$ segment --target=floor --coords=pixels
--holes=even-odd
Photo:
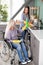
[[[31,63],[25,64],[28,65],[34,65],[32,61]]]
[[[1,58],[0,59],[0,65],[11,65],[10,62],[10,60],[6,62],[3,62]],[[28,65],[34,65],[32,61],[31,63],[25,64]],[[17,65],[18,65],[18,64],[17,63]]]
[[[3,61],[0,55],[0,65],[11,65],[11,58],[6,62]],[[18,57],[17,59],[18,56],[15,56],[16,60],[15,58],[15,63],[17,64],[12,64],[14,65],[18,65],[18,61],[17,63]],[[34,65],[33,62],[33,60],[31,63],[25,64],[28,65]],[[20,63],[20,65],[21,65],[21,64]]]
[[[13,57],[14,58],[14,57],[13,54],[14,56],[14,53],[12,52],[13,55],[10,55],[12,56],[12,57],[9,57],[11,58],[6,62],[4,62],[1,57],[1,54],[0,57],[0,65],[11,65],[11,60],[12,58]],[[17,63],[12,65],[18,65],[18,54],[16,54],[15,56],[15,63]],[[34,65],[33,62],[33,60],[31,63],[25,64],[28,65]]]
[[[26,64],[28,65],[34,65],[32,61],[31,63]]]
[[[10,60],[11,62],[11,58],[6,62],[3,61],[1,57],[0,58],[0,65],[11,65]],[[33,62],[33,60],[31,63],[25,64],[28,65],[34,65]],[[16,62],[17,58],[17,55],[16,58],[16,60],[14,61],[17,63],[12,65],[18,65],[17,60]],[[28,43],[29,43],[29,42],[28,41]],[[13,54],[13,53],[12,52],[12,54]]]

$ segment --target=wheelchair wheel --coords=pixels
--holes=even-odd
[[[0,41],[0,55],[1,59],[5,62],[8,61],[8,60],[10,56],[10,51],[8,45],[7,46],[6,42],[2,41]]]

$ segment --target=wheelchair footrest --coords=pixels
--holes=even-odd
[[[14,59],[11,60],[11,65],[13,65],[13,63]]]
[[[21,64],[20,60],[19,62],[19,65],[28,65],[26,64]]]

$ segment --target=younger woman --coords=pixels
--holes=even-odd
[[[25,6],[24,9],[24,10],[21,16],[21,20],[27,21],[26,20],[27,18],[29,22],[30,16],[29,6]]]
[[[30,15],[29,6],[25,6],[24,9],[24,10],[21,16],[21,20],[24,21],[28,20],[28,23],[30,19]],[[25,39],[25,35],[27,30],[24,30],[22,33],[23,39]],[[22,23],[20,27],[21,27],[22,29],[23,25]]]

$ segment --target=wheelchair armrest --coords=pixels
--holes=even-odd
[[[4,37],[2,37],[4,41],[5,41],[9,48],[9,49],[13,50],[12,43],[13,42],[9,42],[8,43],[9,39],[5,39],[4,36],[5,32],[4,31],[0,31],[1,34],[2,32],[3,36]],[[15,48],[14,47],[14,49],[15,49]]]
[[[4,39],[4,40],[8,46],[9,48],[9,49],[13,50],[11,42],[8,42],[8,39]]]
[[[21,40],[22,35],[17,35],[19,40],[20,38]]]
[[[12,47],[11,43],[8,42],[8,39],[5,39],[4,36],[5,32],[4,31],[0,31],[1,34],[2,32],[3,36],[4,37],[2,37],[4,41],[5,41],[8,46],[8,47],[12,49]]]

